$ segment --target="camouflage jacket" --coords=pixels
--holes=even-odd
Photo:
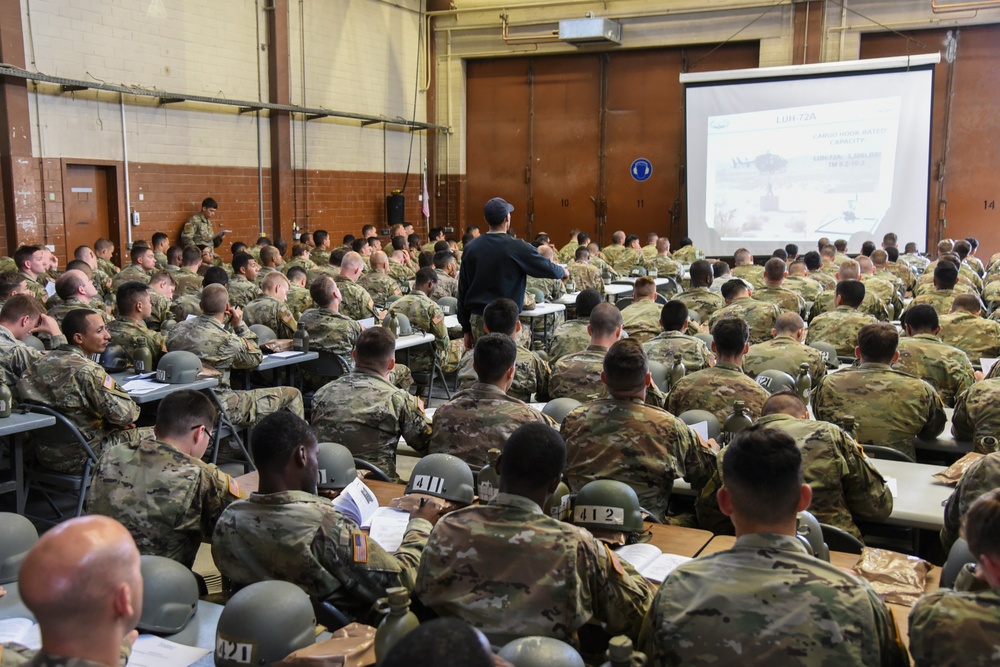
[[[589,317],[565,321],[558,325],[555,330],[549,353],[549,360],[552,365],[565,355],[585,349],[590,343],[590,335],[587,330],[589,323]]]
[[[436,269],[435,271],[437,275],[438,281],[432,296],[435,301],[443,297],[448,296],[457,298],[458,294],[458,280],[447,274],[444,270]]]
[[[526,289],[534,288],[539,289],[543,294],[546,301],[553,301],[566,295],[566,289],[563,280],[551,278],[541,278],[530,276],[526,277]]]
[[[192,245],[196,246],[203,245],[214,247],[214,227],[210,220],[200,213],[191,216],[185,224],[181,233],[181,246],[187,246]]]
[[[262,289],[254,282],[247,279],[243,274],[232,276],[227,286],[230,304],[236,308],[245,308],[247,304],[263,295]]]
[[[695,372],[715,364],[715,356],[701,339],[678,331],[667,331],[660,334],[643,344],[643,348],[650,361],[658,361],[666,365],[668,370],[672,367],[675,354],[680,354],[687,373]]]
[[[418,290],[414,291],[392,303],[388,310],[392,314],[403,314],[409,319],[411,326],[434,335],[435,339],[434,351],[437,355],[439,364],[443,366],[448,352],[450,340],[447,328],[444,322],[444,314],[439,306],[429,297],[424,293]],[[425,345],[410,350],[408,365],[413,371],[422,372],[429,372],[432,368],[433,362]]]
[[[726,305],[723,297],[719,294],[712,292],[707,288],[703,287],[691,288],[673,297],[673,300],[677,300],[683,302],[687,307],[689,311],[697,313],[701,323],[707,323],[714,313]]]
[[[308,309],[313,307],[313,302],[309,290],[292,283],[289,289],[286,300],[288,306],[297,320],[299,320],[304,312]]]
[[[705,254],[692,245],[688,245],[677,249],[672,252],[672,257],[676,260],[686,264],[690,264],[697,260],[705,258]]]
[[[358,284],[366,290],[372,298],[375,303],[384,306],[392,296],[398,296],[402,295],[399,282],[387,274],[379,271],[370,271],[359,278]],[[440,280],[438,284],[440,286]]]
[[[954,289],[949,289],[945,290],[935,290],[927,292],[915,297],[908,305],[903,314],[914,306],[922,304],[928,304],[935,308],[939,316],[949,313],[952,307],[954,299],[959,292]]]
[[[217,523],[212,540],[212,554],[221,574],[239,588],[264,580],[277,579],[297,584],[313,599],[329,601],[353,618],[367,621],[372,603],[360,590],[383,597],[387,588],[402,585],[412,590],[421,554],[432,526],[425,519],[412,519],[407,525],[402,544],[395,553],[388,553],[366,535],[352,520],[341,514],[325,499],[304,491],[287,491],[268,494],[253,493],[248,500],[232,503],[222,514]]]
[[[172,315],[170,310],[171,302],[167,297],[151,288],[148,292],[150,299],[151,310],[149,315],[145,321],[148,327],[155,331],[159,331],[161,326],[164,321],[172,319]]]
[[[827,422],[797,419],[789,415],[778,413],[759,418],[757,426],[783,431],[794,437],[802,453],[804,481],[813,489],[813,497],[808,509],[820,522],[838,527],[861,539],[861,534],[855,523],[855,519],[869,521],[882,522],[892,513],[893,497],[882,476],[851,437],[839,427]]]
[[[644,343],[652,339],[662,331],[660,323],[661,304],[651,300],[639,300],[625,307],[621,312],[623,320],[623,327],[628,333],[630,338],[634,339],[640,343]]]
[[[753,533],[740,536],[732,549],[700,557],[675,569],[661,585],[643,627],[639,647],[650,659],[650,665],[689,665],[693,667],[728,664],[779,664],[783,667],[812,667],[818,665],[908,665],[908,659],[890,611],[868,583],[810,555],[795,536]]]
[[[119,267],[114,264],[110,261],[102,258],[97,258],[98,269],[108,276],[113,278],[120,271]]]
[[[658,278],[668,277],[673,278],[679,282],[682,280],[682,273],[680,264],[669,257],[658,255],[654,251],[654,256],[646,258],[647,271],[651,274],[654,270]]]
[[[422,602],[443,616],[456,617],[483,631],[491,642],[499,645],[523,636],[548,636],[578,645],[577,629],[594,619],[610,634],[625,634],[635,638],[652,599],[650,587],[638,573],[586,530],[546,516],[538,505],[523,496],[501,493],[489,505],[464,508],[446,515],[436,524],[421,558],[415,591]]]
[[[608,348],[590,344],[585,350],[564,356],[552,367],[549,395],[551,399],[566,397],[585,403],[591,401],[610,397],[607,387],[601,379],[604,361]],[[664,408],[665,396],[654,383],[647,388],[645,403],[658,408]]]
[[[841,305],[833,311],[821,314],[810,322],[806,340],[808,344],[820,341],[828,343],[835,347],[839,356],[854,356],[859,332],[864,326],[878,322],[875,318],[849,306]]]
[[[185,267],[181,267],[173,274],[176,284],[174,298],[181,296],[199,294],[203,285],[203,277]]]
[[[508,395],[495,385],[476,383],[471,387],[455,394],[451,400],[437,408],[434,412],[429,452],[451,454],[474,466],[485,466],[488,462],[487,451],[492,448],[502,449],[508,438],[519,426],[530,423],[543,423],[554,425],[552,420],[518,399]]]
[[[168,557],[192,568],[201,542],[210,541],[216,522],[224,509],[241,495],[240,487],[234,479],[215,466],[190,456],[166,443],[151,438],[139,442],[119,445],[107,449],[98,461],[87,498],[87,513],[110,516],[122,523],[132,535],[141,553]]]
[[[2,381],[11,390],[15,400],[18,400],[17,384],[24,372],[32,362],[42,358],[43,354],[25,343],[16,339],[6,327],[0,325],[0,374]],[[67,343],[64,335],[51,339],[53,348]]]
[[[892,367],[924,380],[937,390],[946,407],[954,407],[956,397],[972,386],[975,381],[974,371],[968,357],[963,351],[942,342],[940,338],[931,334],[917,334],[919,335],[900,337],[898,345],[899,359]]]
[[[994,451],[984,456],[970,465],[947,502],[944,513],[944,524],[940,536],[945,552],[949,550],[954,542],[959,538],[962,519],[975,500],[984,493],[1000,486],[1000,453]]]
[[[775,304],[761,301],[748,297],[739,297],[714,313],[709,320],[709,326],[711,330],[721,318],[728,316],[735,316],[745,321],[750,330],[749,343],[754,344],[771,339],[775,320],[781,313],[781,309]]]
[[[1000,379],[989,378],[974,384],[966,393],[958,394],[952,419],[952,434],[957,442],[974,442],[974,451],[985,454],[997,451],[996,439],[1000,438]],[[986,437],[993,437],[993,441],[985,441]]]
[[[807,302],[814,302],[825,288],[822,283],[807,276],[799,276],[795,275],[786,277],[783,284],[783,287],[796,293]]]
[[[616,267],[618,258],[625,249],[624,245],[611,244],[603,248],[601,251],[604,261]],[[629,275],[627,271],[625,275]]]
[[[568,262],[566,269],[570,275],[566,283],[572,283],[575,289],[572,291],[582,291],[586,289],[596,289],[600,294],[604,294],[604,281],[600,269],[590,263],[580,262],[573,260]]]
[[[895,319],[902,313],[903,307],[903,303],[899,292],[896,288],[896,284],[888,278],[883,278],[873,274],[865,274],[861,279],[866,288],[866,293],[871,292],[877,296],[888,306],[892,308],[891,314],[896,315],[891,319]]]
[[[807,345],[801,344],[792,335],[782,334],[771,340],[751,346],[743,361],[743,369],[750,378],[756,378],[763,370],[770,369],[779,370],[789,374],[793,379],[797,377],[801,363],[807,363],[813,386],[825,375],[827,369],[820,351]]]
[[[58,303],[49,308],[47,314],[52,317],[61,325],[63,319],[68,312],[75,309],[87,309],[101,314],[105,324],[110,322],[111,318],[106,307],[95,299],[89,302],[78,298],[72,298],[66,301]]]
[[[309,340],[310,350],[323,351],[341,355],[349,358],[363,329],[358,322],[340,313],[324,308],[317,308],[306,310],[299,321],[298,326],[309,334]]]
[[[515,373],[512,385],[508,390],[507,394],[526,402],[532,402],[532,397],[539,402],[549,401],[549,389],[551,370],[549,364],[536,353],[518,344],[515,365]],[[473,367],[473,352],[466,352],[459,361],[458,378],[459,389],[466,389],[478,382],[478,376]]]
[[[674,480],[683,477],[697,491],[715,474],[717,466],[716,456],[686,424],[664,410],[644,404],[637,399],[619,399],[609,398],[588,403],[573,410],[566,417],[560,429],[567,446],[566,476],[572,490],[579,491],[586,483],[599,479],[612,479],[623,482],[635,490],[641,506],[663,520],[666,514]]]
[[[764,271],[764,267],[754,264],[747,264],[738,266],[732,268],[732,276],[736,278],[740,278],[749,282],[753,287],[755,291],[765,288]]]
[[[980,317],[968,312],[956,311],[956,312],[938,316],[941,329],[939,336],[944,343],[960,349],[965,352],[971,361],[977,362],[982,358],[995,358],[1000,357],[1000,323]]]
[[[112,280],[111,288],[116,294],[119,287],[125,283],[131,281],[137,281],[146,284],[150,283],[150,274],[145,271],[142,267],[136,264],[130,264],[121,270]]]
[[[292,338],[298,326],[293,313],[286,303],[272,296],[264,295],[247,304],[243,312],[245,322],[248,326],[256,324],[264,325],[272,329],[279,339],[288,339]]]
[[[376,313],[373,299],[363,287],[343,276],[337,276],[335,280],[342,294],[342,301],[340,305],[340,311],[353,319],[359,320],[371,317],[376,317]]]
[[[183,350],[196,354],[202,362],[223,373],[218,386],[227,390],[230,386],[230,369],[242,369],[255,368],[264,358],[257,342],[257,337],[244,322],[231,331],[212,316],[201,315],[192,319],[180,322],[168,333],[166,343],[168,351]]]
[[[915,459],[914,437],[934,439],[943,429],[946,417],[940,396],[928,383],[883,364],[868,362],[856,367],[849,367],[827,375],[814,387],[811,397],[812,410],[816,419],[838,424],[846,414],[856,418],[856,438],[860,443],[892,447]]]
[[[26,287],[34,298],[41,304],[45,304],[48,299],[48,293],[42,284],[23,271],[21,271],[19,275],[24,279]]]
[[[735,400],[744,400],[749,417],[754,420],[760,415],[769,394],[753,380],[746,375],[740,367],[730,362],[720,361],[717,365],[685,376],[672,389],[668,395],[667,410],[674,415],[679,415],[688,410],[701,409],[713,413],[721,424],[732,414]]]
[[[961,592],[942,589],[925,594],[912,608],[909,618],[909,648],[916,667],[944,666],[983,667],[995,664],[997,659],[997,648],[1000,644],[1000,591],[996,589],[973,592]]]
[[[408,445],[419,453],[427,453],[431,432],[431,424],[418,398],[396,387],[383,377],[370,370],[360,368],[325,385],[317,391],[313,399],[311,423],[319,441],[338,442],[349,448],[355,456],[363,458],[376,465],[392,479],[399,481],[395,466],[396,450],[400,437],[404,437]]]
[[[753,298],[756,300],[777,304],[784,312],[789,312],[797,314],[804,314],[805,310],[805,301],[803,297],[793,290],[783,287],[773,287],[765,285],[765,286],[755,291]]]
[[[151,356],[153,367],[144,372],[150,372],[155,369],[160,358],[165,351],[165,343],[163,335],[146,327],[144,322],[140,323],[127,318],[119,318],[109,323],[106,328],[111,336],[111,342],[123,347],[130,360],[134,361],[138,350],[142,348],[148,349]]]
[[[557,253],[558,261],[565,264],[574,260],[576,251],[579,247],[579,243],[575,239],[570,241],[559,249]]]
[[[625,247],[613,257],[608,256],[608,261],[612,262],[613,267],[619,274],[628,276],[634,267],[646,268],[646,261],[641,251],[631,247]],[[606,256],[608,251],[605,251]]]
[[[404,264],[396,261],[390,258],[389,263],[389,275],[399,282],[404,282],[414,280],[415,276],[415,272],[411,268]]]
[[[888,322],[890,319],[887,305],[874,293],[866,290],[864,298],[857,310],[862,313],[870,315],[878,321]],[[835,310],[834,301],[835,287],[821,293],[815,301],[809,315],[810,322],[814,320],[821,315]]]

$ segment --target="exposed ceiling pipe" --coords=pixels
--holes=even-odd
[[[977,2],[947,3],[939,3],[935,0],[931,0],[931,8],[934,13],[940,13],[959,12],[971,10],[990,9],[1000,8],[1000,2],[993,0],[985,0]]]
[[[558,30],[554,31],[550,31],[545,35],[512,37],[509,34],[509,25],[508,16],[505,12],[500,14],[501,24],[501,32],[502,38],[505,44],[524,44],[529,43],[533,44],[558,40],[559,36]]]

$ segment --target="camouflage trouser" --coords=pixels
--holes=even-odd
[[[86,455],[81,446],[75,442],[71,443],[60,443],[42,442],[36,440],[35,444],[38,460],[45,467],[58,472],[73,474],[81,474]],[[91,448],[96,456],[100,457],[105,450],[117,445],[153,437],[153,427],[148,427],[128,429],[116,429],[106,433],[102,439],[89,443]]]
[[[235,426],[246,426],[255,424],[264,417],[281,409],[286,409],[298,416],[304,418],[303,400],[299,390],[291,387],[275,387],[262,389],[244,390],[217,389],[216,393],[226,412],[228,418]]]
[[[471,314],[470,321],[474,342],[485,335],[484,321],[481,315]],[[531,343],[531,326],[523,324],[521,328],[514,339],[517,344],[527,349],[530,349]]]
[[[397,363],[388,375],[388,379],[394,386],[407,391],[414,383],[411,370],[407,365]]]

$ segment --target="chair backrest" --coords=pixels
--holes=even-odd
[[[634,300],[632,296],[626,296],[616,299],[615,305],[621,310],[632,304]]]
[[[957,577],[966,563],[975,563],[976,559],[971,553],[965,538],[959,538],[952,546],[942,570],[940,585],[943,588],[953,588]]]
[[[655,302],[662,305],[667,303],[668,299],[665,295],[658,292],[657,292],[655,300]]]
[[[838,527],[821,523],[820,525],[824,541],[831,551],[859,554],[862,552],[864,545],[859,539],[850,533]]]
[[[90,465],[96,464],[97,457],[87,441],[74,424],[60,412],[50,407],[36,404],[26,403],[22,407],[33,413],[53,416],[56,420],[56,425],[34,430],[31,434],[33,439],[38,442],[57,444],[78,443],[84,450]]]
[[[315,360],[300,363],[302,370],[312,376],[334,378],[350,373],[354,366],[353,360],[340,355],[328,352],[320,351],[319,357]]]
[[[657,291],[665,295],[671,296],[679,293],[683,291],[683,289],[676,279],[671,276],[661,276],[660,279],[664,279],[668,282],[658,285]]]
[[[865,454],[872,458],[899,461],[914,463],[914,460],[906,454],[890,447],[867,444],[862,443]]]

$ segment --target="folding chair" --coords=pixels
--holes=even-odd
[[[36,442],[59,444],[75,443],[85,452],[85,459],[79,473],[66,473],[54,471],[43,466],[34,455],[30,455],[25,464],[25,502],[33,489],[41,492],[57,517],[56,522],[38,517],[33,518],[50,523],[56,524],[66,516],[53,501],[52,495],[75,496],[76,500],[75,517],[82,516],[84,502],[92,477],[93,469],[97,462],[97,456],[87,441],[73,423],[66,417],[56,410],[47,406],[32,404],[23,404],[24,408],[33,413],[49,415],[56,419],[56,425],[33,431],[32,436]]]

